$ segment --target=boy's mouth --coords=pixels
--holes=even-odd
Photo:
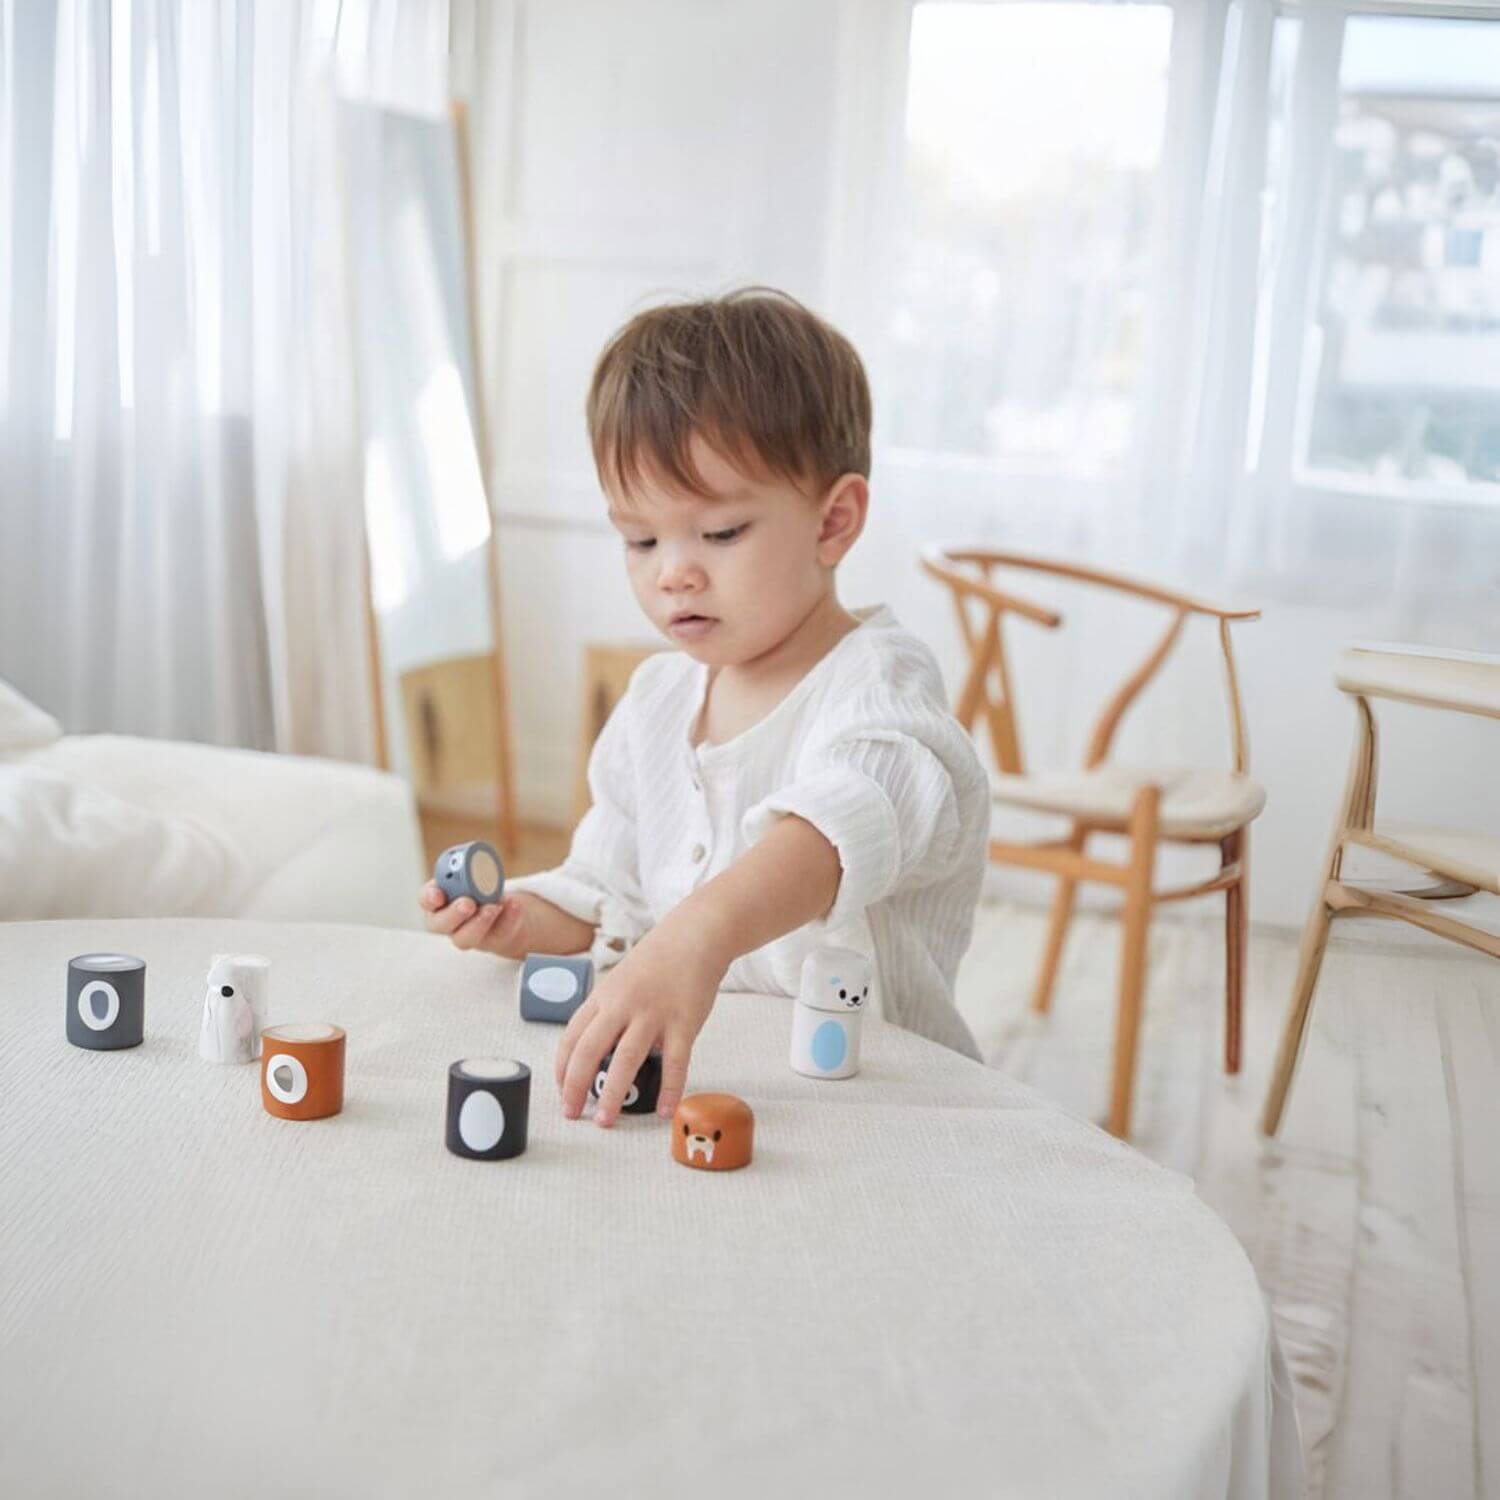
[[[718,622],[716,618],[697,613],[684,611],[672,616],[668,625],[669,632],[674,636],[681,638],[698,638],[708,633]]]

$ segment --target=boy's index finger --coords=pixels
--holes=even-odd
[[[598,1096],[594,1118],[596,1123],[604,1128],[613,1124],[638,1073],[650,1050],[650,1034],[637,1027],[624,1033],[616,1044],[604,1085]]]
[[[562,1086],[563,1113],[569,1120],[580,1117],[589,1093],[589,1087],[597,1073],[601,1060],[615,1043],[620,1033],[619,1023],[598,1012],[573,1047]]]
[[[591,995],[585,999],[566,1024],[555,1055],[554,1068],[555,1081],[560,1091],[563,1086],[569,1061],[579,1039],[591,1021],[598,1008],[595,996]]]

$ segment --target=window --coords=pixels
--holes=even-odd
[[[890,375],[881,396],[887,440],[902,447],[975,455],[1015,469],[1105,474],[1118,470],[1132,443],[1139,394],[1155,186],[1166,109],[1171,18],[1168,5],[1008,4],[918,3],[913,9],[906,125],[907,222],[889,313]]]
[[[1340,102],[1324,207],[1318,296],[1303,365],[1310,377],[1302,439],[1304,479],[1348,476],[1386,491],[1470,490],[1500,482],[1500,23],[1367,15],[1347,20],[1339,69]]]

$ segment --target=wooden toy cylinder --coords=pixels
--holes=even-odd
[[[811,1006],[798,999],[794,1004],[790,1051],[790,1064],[794,1071],[809,1077],[824,1079],[839,1079],[854,1076],[859,1070],[860,1046],[864,1014],[859,1008],[841,1014]]]
[[[456,1061],[449,1068],[446,1132],[446,1145],[453,1154],[472,1159],[499,1160],[519,1156],[527,1146],[531,1069],[512,1058],[476,1058]]]
[[[504,866],[496,849],[486,841],[472,841],[446,849],[439,857],[434,868],[434,879],[450,902],[467,896],[478,905],[498,903],[502,897],[504,885]]]
[[[803,962],[798,999],[803,1004],[816,1009],[840,1013],[852,1012],[865,1006],[868,1001],[873,972],[872,962],[861,953],[845,947],[825,946],[813,950]]]
[[[674,1160],[686,1166],[713,1171],[733,1170],[747,1165],[753,1156],[754,1115],[749,1106],[738,1097],[726,1094],[697,1094],[683,1099],[674,1115],[671,1136],[671,1151]]]
[[[650,1115],[655,1112],[661,1089],[663,1060],[661,1052],[651,1051],[640,1065],[620,1107],[620,1113]],[[590,1089],[591,1097],[596,1101],[601,1098],[614,1054],[612,1050],[601,1062]]]
[[[209,969],[199,1035],[199,1055],[207,1061],[224,1064],[252,1062],[261,1056],[261,1033],[266,1023],[269,991],[270,963],[264,956],[249,954],[216,954]]]
[[[145,964],[141,958],[121,953],[91,953],[73,958],[68,962],[66,1032],[69,1043],[86,1050],[116,1050],[137,1046],[143,1041]]]
[[[594,981],[593,959],[586,955],[563,956],[533,953],[526,956],[518,980],[520,1014],[524,1020],[565,1024],[588,997]]]
[[[311,1120],[339,1114],[343,1106],[346,1032],[340,1027],[324,1023],[296,1023],[267,1027],[262,1034],[261,1096],[264,1108],[271,1115],[290,1120]]]

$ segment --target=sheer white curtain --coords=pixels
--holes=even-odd
[[[1185,364],[1189,400],[1173,493],[1175,549],[1185,565],[1210,566],[1269,604],[1316,607],[1335,629],[1494,650],[1500,637],[1500,196],[1494,183],[1500,128],[1500,18],[1480,22],[1450,7],[1392,6],[1376,16],[1328,3],[1289,9],[1261,0],[1240,0],[1228,8],[1199,246],[1192,268],[1197,318]]]
[[[113,730],[365,759],[372,743],[366,651],[362,490],[338,168],[335,89],[407,91],[446,81],[447,4],[338,0],[254,4],[246,0],[63,0],[56,5],[0,0],[0,672],[78,731]]]
[[[1271,790],[1253,861],[1256,917],[1299,923],[1316,873],[1307,830],[1327,827],[1342,778],[1351,726],[1330,675],[1340,645],[1364,637],[1500,649],[1500,112],[1500,22],[1491,6],[1213,0],[1097,5],[1041,0],[986,4],[883,0],[845,8],[851,43],[841,153],[866,187],[837,205],[829,306],[855,333],[877,384],[876,483],[868,541],[848,565],[861,594],[893,598],[957,673],[960,645],[945,597],[913,579],[914,552],[933,537],[960,537],[1112,566],[1259,603],[1266,615],[1236,636],[1250,712],[1253,768]],[[1097,596],[1049,590],[1067,618],[1067,636],[1015,628],[1022,746],[1037,767],[1076,763],[1098,705],[1147,642],[1147,623]],[[1120,738],[1120,758],[1138,763],[1225,763],[1226,729],[1211,641],[1187,639]],[[1387,742],[1391,812],[1431,821],[1465,821],[1495,753],[1489,725],[1398,722]]]

